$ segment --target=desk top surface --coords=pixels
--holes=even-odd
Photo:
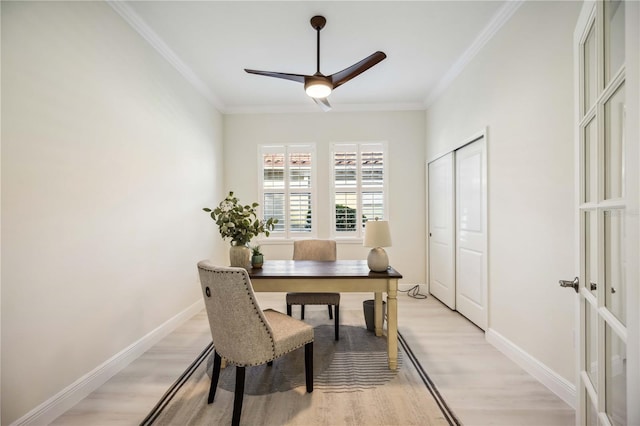
[[[397,271],[391,267],[385,272],[373,272],[369,270],[366,260],[345,260],[331,261],[279,260],[266,260],[261,269],[249,269],[248,272],[251,279],[270,278],[289,279],[312,278],[384,278],[400,279],[403,276]]]

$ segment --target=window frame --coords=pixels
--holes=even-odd
[[[271,231],[269,239],[262,239],[261,243],[317,237],[317,217],[318,213],[317,202],[318,193],[317,174],[316,143],[301,143],[299,144],[258,144],[258,180],[260,205],[259,209],[261,218],[266,219],[264,210],[265,194],[283,194],[285,200],[284,213],[284,231]],[[296,232],[291,230],[291,195],[298,193],[310,193],[311,227],[310,232]],[[310,174],[310,187],[297,188],[291,186],[289,157],[294,153],[308,153],[311,159]],[[273,153],[283,154],[285,159],[283,169],[283,186],[282,190],[275,188],[265,188],[264,173],[264,154]]]
[[[383,206],[381,220],[389,220],[389,198],[388,194],[389,180],[389,153],[387,141],[367,141],[365,142],[334,142],[330,144],[330,156],[329,160],[330,168],[330,203],[329,207],[330,225],[330,237],[338,240],[348,242],[361,242],[364,238],[364,224],[362,220],[363,204],[363,195],[370,187],[363,186],[362,171],[363,173],[362,160],[362,151],[380,150],[382,153],[383,163],[382,174],[382,184],[379,188],[382,194]],[[335,157],[337,152],[347,152],[348,147],[353,147],[356,152],[357,163],[356,172],[356,185],[348,189],[355,191],[357,199],[356,218],[356,232],[336,231],[336,214],[335,210],[336,200],[336,193],[347,190],[346,188],[341,188],[336,185],[336,170]]]

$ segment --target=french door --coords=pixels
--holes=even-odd
[[[630,152],[637,152],[637,137],[629,139],[627,135],[627,99],[630,95],[636,101],[639,94],[628,92],[628,77],[625,65],[625,10],[629,5],[624,1],[586,1],[576,27],[574,39],[577,87],[576,110],[578,150],[577,205],[580,241],[580,269],[575,288],[579,295],[579,331],[578,356],[579,376],[577,394],[576,425],[627,425],[633,419],[637,419],[638,403],[636,389],[640,380],[636,368],[638,353],[637,315],[629,312],[637,309],[638,282],[633,277],[632,268],[637,268],[637,251],[632,240],[638,238],[637,230],[632,232],[635,213],[630,207],[638,197],[637,174],[636,180],[630,181],[630,165],[638,167],[637,161],[629,161]],[[629,360],[635,365],[629,369]]]

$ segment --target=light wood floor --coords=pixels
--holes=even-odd
[[[447,308],[431,296],[422,300],[410,298],[402,292],[399,296],[399,329],[448,404],[464,425],[522,425],[547,426],[575,424],[574,411],[545,387],[485,341],[483,332],[463,317]],[[169,387],[211,340],[206,315],[203,310],[54,422],[55,425],[138,425]],[[283,294],[257,293],[262,309],[271,308],[286,312]],[[341,309],[362,309],[362,301],[373,297],[368,294],[350,294],[342,293]],[[308,311],[318,309],[326,312],[326,307],[307,307]],[[298,310],[294,308],[294,316],[299,315]]]

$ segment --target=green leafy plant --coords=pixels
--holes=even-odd
[[[254,246],[250,246],[250,248],[252,251],[252,256],[257,256],[262,255],[261,248],[261,246],[260,245],[256,245]]]
[[[252,238],[264,233],[267,238],[278,221],[275,217],[264,220],[258,219],[256,209],[260,205],[254,202],[250,205],[242,205],[237,197],[234,197],[232,190],[227,197],[219,203],[215,209],[203,208],[204,211],[210,213],[211,218],[215,221],[219,228],[220,233],[223,239],[230,239],[232,245],[239,246],[244,246],[248,244]]]

